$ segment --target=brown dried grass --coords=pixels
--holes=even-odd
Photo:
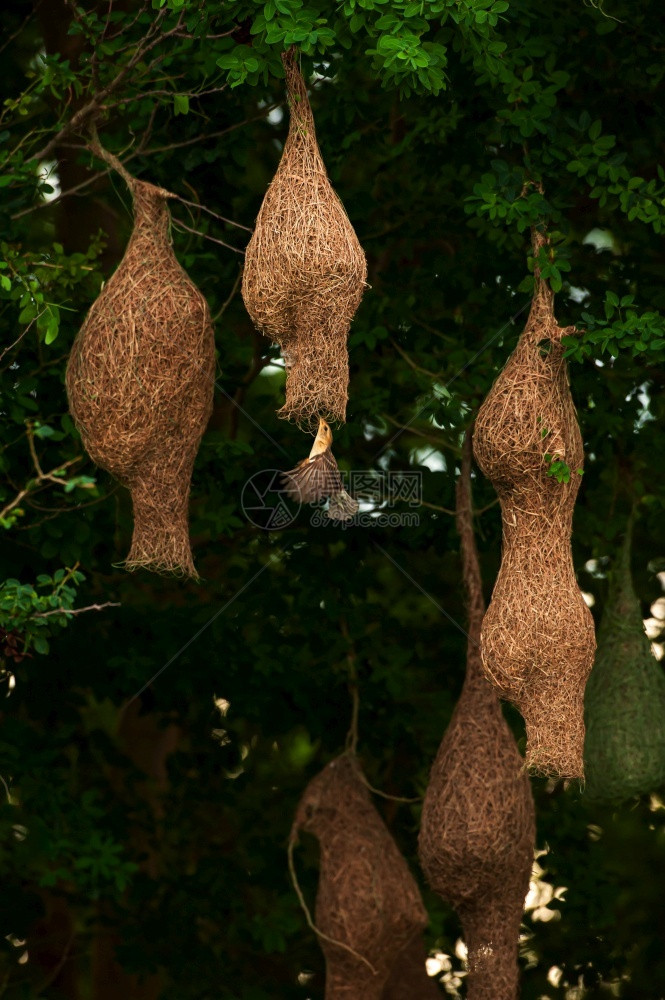
[[[170,239],[169,191],[131,177],[111,155],[101,151],[124,175],[133,196],[134,228],[122,261],[90,309],[74,343],[67,367],[66,380],[70,410],[90,457],[131,490],[134,518],[132,546],[124,565],[131,570],[141,567],[160,572],[196,576],[189,539],[188,510],[190,483],[196,453],[212,410],[214,378],[214,337],[207,302],[175,258]]]
[[[416,883],[386,826],[373,805],[358,763],[352,753],[346,753],[332,761],[308,784],[298,806],[291,834],[292,844],[302,829],[318,837],[320,848],[320,870],[315,919],[326,961],[326,1000],[381,1000],[397,961],[413,941],[421,938],[427,917]]]
[[[342,203],[330,184],[317,142],[313,116],[294,48],[283,54],[290,119],[289,133],[278,169],[266,193],[246,253],[241,293],[250,317],[261,332],[280,345],[286,366],[286,401],[277,414],[311,430],[322,416],[329,421],[344,422],[348,397],[348,362],[347,339],[351,321],[361,300],[366,281],[366,260]]]
[[[428,975],[426,969],[426,962],[428,955],[422,937],[419,935],[414,937],[404,949],[398,955],[387,983],[380,1000],[441,1000],[443,995],[436,984],[435,978]]]
[[[573,512],[583,463],[582,440],[569,387],[562,336],[574,333],[574,328],[559,328],[553,312],[553,293],[536,269],[534,298],[527,323],[517,345],[481,407],[476,422],[474,445],[476,460],[499,494],[503,520],[503,559],[490,604],[483,622],[481,642],[484,670],[501,695],[513,702],[524,716],[527,732],[527,763],[532,772],[559,777],[583,777],[584,718],[584,689],[593,661],[595,642],[593,620],[577,584],[570,545]],[[570,467],[570,482],[564,483],[548,474],[547,453]],[[548,241],[541,234],[533,233],[534,254]]]
[[[469,431],[465,444],[462,471],[457,487],[457,522],[461,540],[463,573],[469,600],[469,624],[466,677],[461,695],[433,765],[423,807],[419,843],[420,862],[432,888],[456,908],[461,921],[468,952],[469,967],[467,996],[472,1000],[515,1000],[520,989],[517,956],[520,925],[532,867],[535,830],[534,806],[528,776],[513,737],[503,717],[499,700],[483,673],[479,644],[484,608],[480,570],[473,532],[470,479],[471,439]]]

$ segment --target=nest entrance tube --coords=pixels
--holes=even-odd
[[[315,920],[326,962],[326,1000],[382,1000],[396,964],[416,940],[420,940],[428,919],[416,883],[387,828],[372,803],[356,758],[348,752],[336,758],[309,782],[299,803],[291,834],[292,845],[301,830],[314,833],[320,844],[320,871],[315,914]]]
[[[665,785],[665,673],[653,654],[646,635],[639,602],[633,587],[630,568],[632,517],[623,544],[613,569],[608,598],[599,629],[596,659],[586,689],[586,740],[585,749],[586,779],[585,792],[589,799],[606,802],[619,802],[630,797],[659,790]]]
[[[479,646],[480,631],[484,610],[481,577],[473,531],[470,482],[471,440],[468,431],[463,454],[462,472],[457,485],[457,519],[461,542],[464,578],[469,600],[469,615],[466,675],[461,695],[434,762],[424,800],[419,839],[420,863],[432,888],[455,908],[461,920],[468,953],[468,1000],[515,1000],[519,991],[518,946],[520,926],[532,866],[535,831],[534,807],[528,776],[494,690],[484,677]]]
[[[582,440],[568,383],[562,336],[574,333],[574,328],[559,328],[553,313],[553,293],[536,268],[534,296],[527,324],[514,350],[478,412],[474,437],[474,452],[480,469],[492,481],[501,502],[503,525],[503,556],[492,599],[482,624],[481,645],[484,670],[503,697],[513,702],[524,716],[527,732],[527,764],[533,772],[558,777],[583,778],[584,714],[584,688],[592,665],[595,643],[593,620],[577,584],[570,545],[573,513],[583,461]],[[567,483],[551,475],[554,460],[566,464],[569,476]],[[534,231],[533,242],[535,257],[548,240]]]
[[[131,490],[134,519],[133,541],[125,565],[127,569],[141,568],[196,577],[189,539],[188,512],[190,483],[196,454],[212,410],[214,379],[214,337],[207,302],[175,258],[169,237],[170,216],[167,204],[170,192],[130,176],[118,161],[94,142],[90,148],[119,169],[129,186],[133,197],[134,227],[122,261],[91,307],[73,345],[67,367],[66,380],[70,410],[90,458]]]
[[[347,341],[350,324],[362,297],[367,274],[364,254],[343,206],[330,183],[317,142],[313,118],[305,83],[298,67],[295,49],[282,54],[290,114],[289,130],[279,166],[263,200],[246,253],[241,293],[252,321],[261,332],[280,345],[286,368],[286,399],[278,415],[312,431],[321,417],[333,422],[345,422],[349,378]]]

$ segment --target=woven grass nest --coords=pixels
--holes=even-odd
[[[665,788],[665,672],[653,655],[650,643],[645,634],[640,605],[633,587],[630,568],[632,518],[624,542],[613,567],[608,598],[599,629],[597,654],[586,692],[586,739],[585,750],[586,778],[585,793],[592,801],[619,802],[632,796],[653,792]]]
[[[432,767],[423,808],[419,841],[420,861],[431,887],[458,910],[467,947],[469,968],[467,992],[468,1000],[515,1000],[519,993],[518,946],[520,925],[532,867],[535,832],[534,806],[528,776],[512,735],[504,719],[496,693],[484,677],[478,643],[484,610],[480,570],[473,532],[470,481],[470,438],[467,434],[462,471],[457,487],[457,520],[461,541],[464,578],[469,599],[469,615],[466,676],[463,690]]]
[[[473,445],[477,462],[498,493],[503,516],[503,554],[501,566],[482,628],[481,645],[484,669],[502,696],[516,704],[525,719],[527,734],[527,763],[532,772],[567,778],[583,777],[584,720],[584,688],[592,665],[595,645],[593,620],[576,581],[570,544],[573,512],[583,464],[582,440],[569,387],[561,337],[574,332],[574,328],[559,328],[553,313],[553,293],[536,268],[534,295],[529,318],[517,346],[492,387],[477,416]],[[571,470],[568,483],[551,476],[551,461],[564,462]],[[534,255],[547,243],[545,236],[533,233]]]
[[[196,576],[189,539],[188,506],[191,475],[197,450],[212,410],[214,379],[214,336],[207,302],[175,258],[169,235],[170,217],[167,203],[170,193],[152,184],[132,178],[112,155],[91,143],[92,150],[113,162],[128,184],[133,198],[134,228],[122,260],[91,307],[73,345],[65,376],[70,410],[91,459],[131,490],[134,518],[133,540],[124,566],[131,570],[141,567],[161,572]]]
[[[309,430],[316,426],[319,416],[334,422],[345,422],[349,378],[347,340],[350,324],[360,302],[366,282],[366,263],[364,254],[341,202],[330,184],[317,142],[313,116],[294,49],[282,55],[290,114],[289,132],[278,169],[266,193],[245,256],[242,293],[250,318],[261,332],[280,345],[286,368],[286,401],[277,414]]]
[[[384,989],[396,986],[391,977],[398,974],[402,953],[406,958],[417,943],[422,947],[422,933],[428,919],[415,881],[387,828],[372,803],[358,763],[351,753],[334,758],[308,785],[298,806],[291,834],[293,842],[302,829],[318,837],[320,848],[320,870],[315,919],[326,961],[326,1000],[384,1000]]]
[[[426,960],[428,956],[422,939],[419,934],[402,950],[396,960],[387,983],[381,996],[381,1000],[441,1000],[442,994],[437,986],[434,978],[429,976],[426,970]]]

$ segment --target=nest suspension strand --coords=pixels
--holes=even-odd
[[[502,696],[515,703],[524,717],[527,730],[527,763],[533,772],[560,777],[582,777],[584,736],[583,705],[584,689],[593,661],[595,645],[593,620],[576,582],[570,543],[573,513],[583,460],[582,440],[568,383],[562,336],[573,333],[575,328],[559,328],[553,313],[553,293],[536,268],[534,296],[528,321],[517,345],[481,407],[476,422],[474,449],[477,462],[498,493],[503,517],[503,560],[482,628],[481,646],[484,669]],[[560,482],[551,473],[551,461],[565,462],[570,471],[569,482]],[[545,236],[533,231],[534,256],[547,242]]]
[[[188,507],[191,474],[199,444],[212,411],[214,379],[214,336],[207,302],[175,258],[170,239],[169,192],[129,175],[116,158],[101,148],[95,138],[90,149],[112,164],[125,178],[133,197],[134,227],[122,261],[90,309],[74,343],[67,367],[66,380],[70,410],[91,459],[131,490],[134,518],[132,546],[124,566],[196,576],[189,540]]]
[[[433,764],[423,806],[419,843],[420,862],[432,888],[457,909],[468,951],[468,1000],[515,1000],[518,994],[519,974],[517,958],[520,925],[532,867],[535,832],[534,806],[528,777],[510,730],[503,717],[499,700],[483,674],[479,645],[484,608],[481,577],[473,530],[470,477],[471,439],[468,431],[463,454],[462,472],[457,485],[457,522],[461,541],[463,572],[469,603],[469,615],[466,675],[462,693]]]
[[[366,280],[365,256],[341,202],[330,184],[317,142],[313,116],[294,48],[282,55],[290,114],[289,132],[278,169],[266,193],[246,253],[242,287],[243,299],[252,321],[261,332],[280,345],[286,368],[286,400],[278,415],[312,431],[321,417],[334,422],[345,422],[348,393],[348,362],[347,339],[351,321],[361,300]]]

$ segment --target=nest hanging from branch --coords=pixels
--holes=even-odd
[[[596,659],[587,685],[585,701],[586,733],[585,753],[586,775],[585,793],[593,800],[618,802],[635,795],[645,794],[665,787],[665,673],[654,657],[644,627],[640,606],[633,587],[630,568],[632,518],[611,578],[608,599],[599,630]]]
[[[420,861],[431,887],[456,908],[461,921],[468,952],[468,1000],[515,1000],[519,992],[518,945],[520,925],[532,867],[535,832],[534,806],[528,776],[512,735],[504,719],[498,698],[483,674],[479,645],[484,609],[480,571],[473,532],[470,479],[471,439],[467,432],[461,475],[457,485],[457,520],[461,541],[464,578],[469,600],[469,616],[466,677],[463,690],[432,767],[422,813],[419,846]]]
[[[330,184],[317,142],[313,116],[294,48],[282,55],[290,113],[289,133],[278,169],[266,193],[246,253],[242,285],[243,298],[250,317],[261,332],[280,345],[286,368],[286,402],[277,414],[308,430],[316,426],[319,417],[344,423],[348,396],[348,362],[347,339],[351,321],[361,300],[366,280],[365,256],[341,202]]]
[[[320,870],[315,919],[326,961],[326,1000],[380,1000],[400,955],[417,939],[422,946],[421,934],[428,920],[416,883],[389,832],[372,803],[355,756],[347,752],[331,762],[308,784],[298,806],[291,834],[292,845],[302,829],[318,837],[320,848]]]
[[[125,565],[130,571],[139,567],[196,577],[189,540],[188,507],[190,484],[196,452],[212,411],[214,380],[214,336],[207,302],[175,258],[169,235],[168,191],[132,177],[113,155],[102,149],[95,139],[90,149],[113,165],[123,175],[133,197],[134,227],[122,261],[91,307],[71,351],[66,376],[70,410],[91,459],[131,490],[134,518],[133,540]]]
[[[516,347],[491,389],[477,416],[473,450],[480,468],[493,483],[502,505],[504,557],[482,628],[481,646],[484,668],[502,696],[513,702],[524,716],[527,732],[527,764],[533,772],[560,777],[582,777],[584,736],[583,704],[585,684],[592,666],[595,643],[593,621],[576,581],[570,544],[574,504],[578,492],[583,458],[582,440],[568,383],[562,336],[574,333],[574,328],[559,328],[553,313],[553,293],[536,268],[534,296],[528,321]],[[569,482],[557,481],[554,462],[568,466]],[[546,237],[533,232],[534,256],[547,244]]]

